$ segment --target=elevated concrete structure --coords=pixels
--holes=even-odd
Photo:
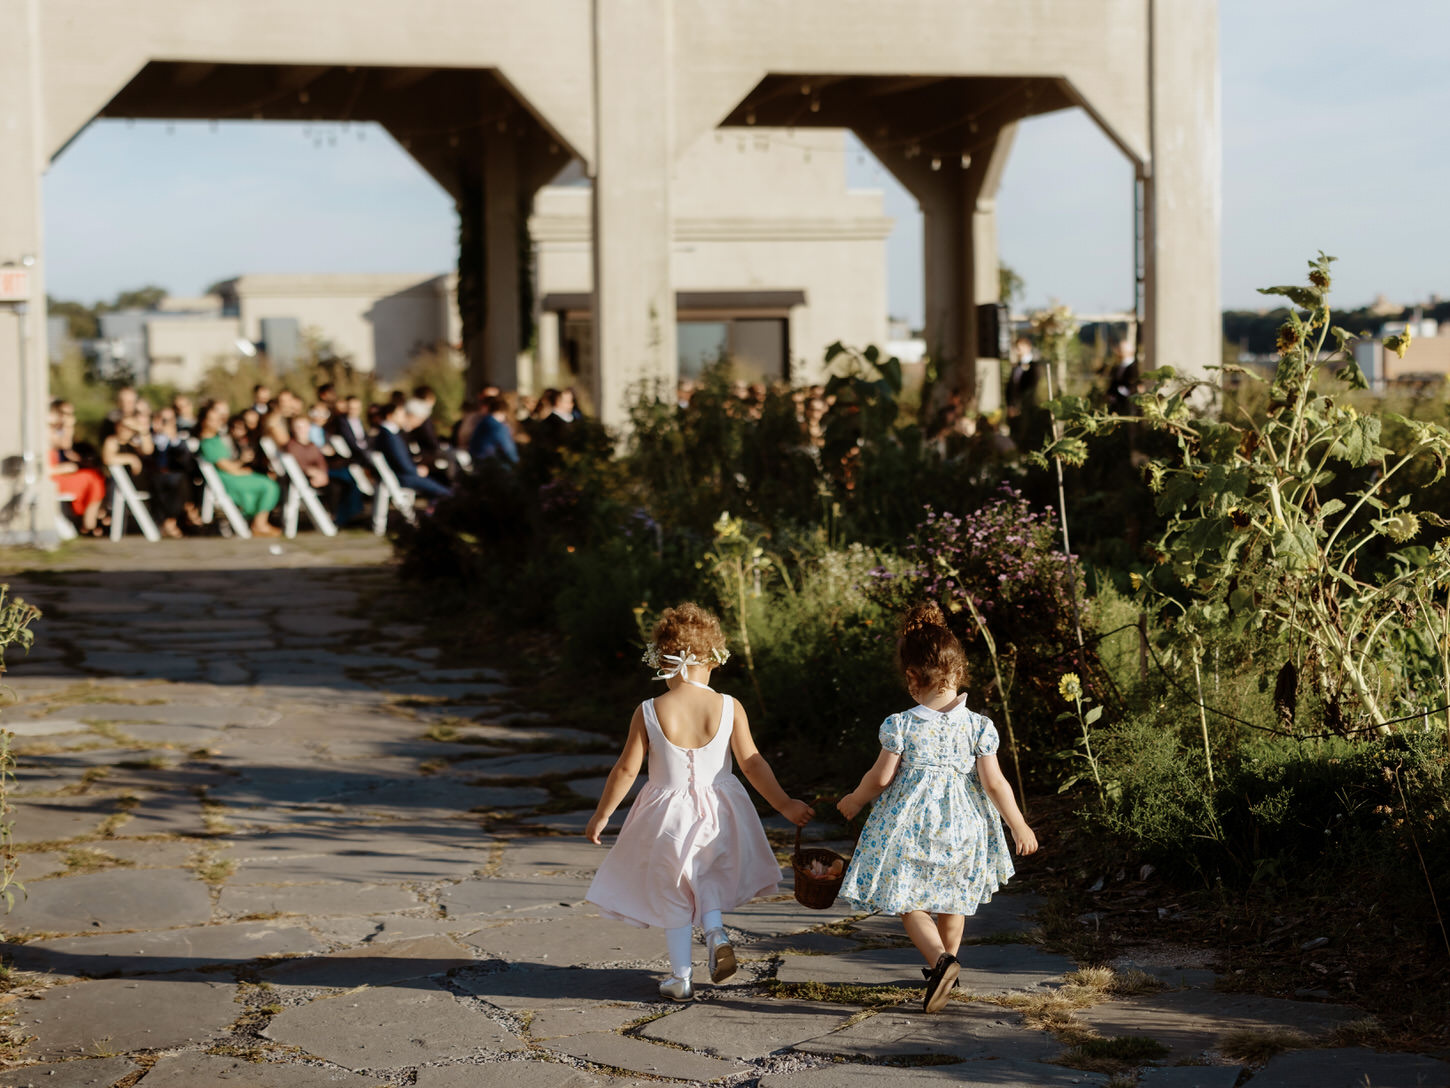
[[[622,419],[627,394],[641,381],[674,382],[676,288],[671,254],[675,171],[680,154],[718,125],[853,128],[919,198],[927,215],[928,345],[966,393],[977,387],[976,305],[996,299],[994,197],[1015,121],[1074,105],[1086,109],[1134,163],[1144,189],[1146,359],[1196,372],[1218,360],[1219,125],[1216,0],[948,0],[792,0],[426,0],[403,6],[370,0],[168,0],[0,0],[0,265],[33,256],[24,314],[0,306],[0,535],[51,536],[55,504],[44,481],[27,489],[20,454],[43,456],[45,330],[41,178],[52,160],[94,116],[371,120],[384,124],[457,201],[461,218],[459,284],[462,338],[476,378],[512,385],[528,316],[521,239],[535,192],[573,156],[593,178],[594,399],[606,421]]]

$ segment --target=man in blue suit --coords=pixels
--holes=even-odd
[[[508,421],[508,403],[502,396],[493,396],[486,399],[483,405],[483,417],[475,427],[469,441],[469,454],[476,465],[488,457],[498,457],[509,467],[519,463],[519,454]]]
[[[395,403],[384,407],[378,431],[374,438],[374,449],[382,455],[403,488],[411,490],[431,501],[451,496],[451,489],[427,476],[427,467],[416,465],[402,432],[403,404]]]

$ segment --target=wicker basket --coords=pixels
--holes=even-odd
[[[847,858],[833,851],[819,847],[801,848],[801,830],[798,826],[792,864],[794,875],[794,896],[799,903],[810,909],[823,910],[833,906],[844,879]],[[808,869],[813,860],[828,867],[835,861],[842,861],[842,872],[833,877],[814,876]]]

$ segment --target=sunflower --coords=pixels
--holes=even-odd
[[[1061,677],[1057,688],[1065,701],[1074,702],[1081,697],[1083,691],[1080,678],[1076,673],[1068,672]]]

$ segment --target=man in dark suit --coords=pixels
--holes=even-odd
[[[366,423],[363,418],[361,398],[355,396],[348,396],[329,422],[330,429],[341,438],[350,452],[350,459],[367,465],[369,445]]]
[[[404,405],[393,403],[384,407],[377,434],[374,438],[374,449],[381,454],[397,478],[400,485],[430,500],[435,500],[451,496],[451,489],[438,481],[429,478],[427,466],[416,465],[402,432],[405,410]]]
[[[470,437],[469,452],[476,465],[489,457],[498,457],[509,467],[519,463],[519,454],[508,421],[508,403],[502,396],[493,396],[484,401],[481,420],[474,429]]]

